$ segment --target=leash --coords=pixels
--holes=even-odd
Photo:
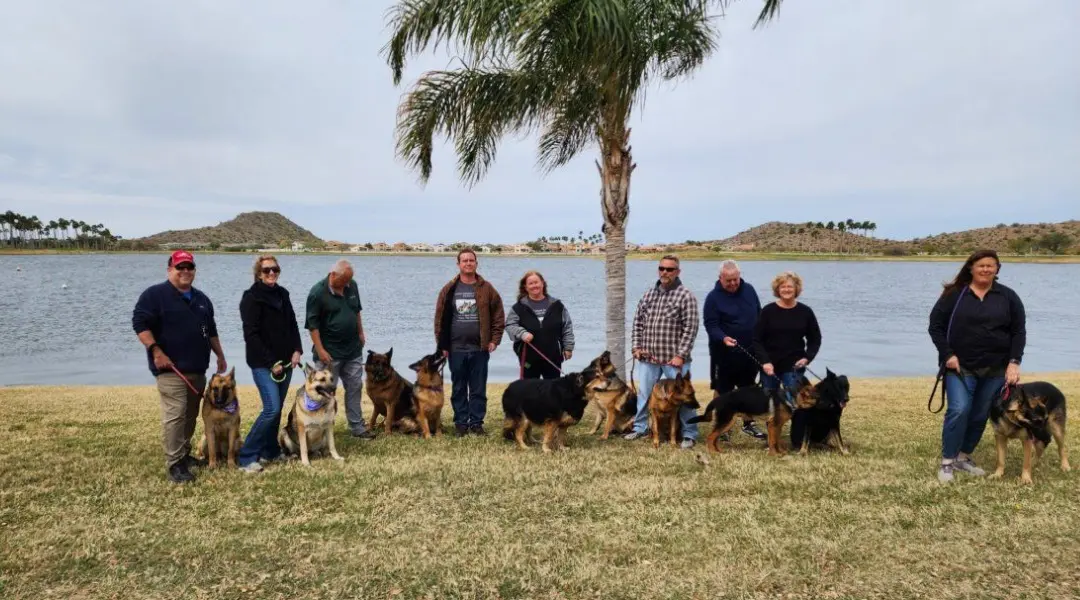
[[[194,394],[201,400],[203,396],[203,392],[198,391],[186,377],[170,362],[169,366],[176,375],[183,381],[190,391]]]
[[[946,374],[948,370],[944,364],[948,361],[943,361],[940,367],[932,390],[927,403],[927,410],[933,414],[938,414],[944,409],[946,402],[946,387],[943,382]],[[964,286],[959,294],[956,302],[951,312],[947,326],[946,341],[949,342],[951,335],[951,328],[959,305],[969,286]],[[940,404],[937,410],[931,409],[933,397],[940,383],[941,387],[941,395]],[[974,398],[974,391],[968,388],[966,380],[964,380],[962,373],[958,371],[957,375],[960,379],[972,399]]]
[[[945,387],[942,383],[947,369],[943,363],[937,374],[934,385],[927,402],[927,410],[932,414],[938,414],[945,408]],[[934,396],[937,390],[939,385],[941,385],[941,393],[939,406],[936,410],[931,408]]]
[[[563,374],[562,369],[540,351],[529,341],[521,340],[524,344],[530,348],[538,355],[546,361],[561,375]],[[526,349],[523,346],[520,359],[520,366],[519,379],[524,379],[524,370]]]
[[[285,381],[287,375],[287,371],[292,370],[294,368],[291,363],[291,361],[277,361],[270,370],[270,379],[276,383],[280,383]],[[279,366],[283,366],[280,379],[275,377],[273,373],[273,368]]]

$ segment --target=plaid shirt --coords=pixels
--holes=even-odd
[[[651,362],[668,363],[676,356],[682,357],[685,363],[689,364],[694,341],[698,332],[699,313],[696,298],[677,278],[669,291],[664,289],[659,282],[652,288],[647,291],[639,302],[635,314],[632,336],[632,348],[645,350],[651,358]]]

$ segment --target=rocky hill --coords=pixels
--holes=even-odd
[[[236,246],[277,247],[283,243],[289,245],[294,242],[300,242],[308,246],[323,246],[322,240],[277,212],[248,212],[237,215],[234,219],[212,226],[183,230],[170,230],[142,238],[138,240],[149,245],[174,245],[192,248],[215,246]]]

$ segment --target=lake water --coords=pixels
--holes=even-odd
[[[143,288],[165,279],[166,255],[0,256],[0,385],[39,384],[151,384],[142,348],[131,328],[132,307]],[[743,277],[757,288],[764,303],[772,300],[768,282],[780,271],[793,269],[805,279],[803,301],[816,311],[823,333],[823,347],[812,367],[821,374],[827,366],[851,376],[933,375],[937,357],[926,332],[928,314],[943,281],[953,276],[960,263],[912,262],[749,262],[742,263]],[[381,352],[394,347],[397,369],[411,378],[406,365],[434,349],[433,312],[438,289],[457,272],[453,257],[352,256],[362,300],[369,349]],[[1027,371],[1071,370],[1080,367],[1080,346],[1074,338],[1080,330],[1080,304],[1064,290],[1080,279],[1080,265],[1005,264],[1000,279],[1019,293],[1028,311],[1028,344],[1024,365]],[[570,367],[580,368],[604,349],[604,276],[602,260],[588,258],[480,257],[480,273],[497,287],[509,310],[521,273],[537,267],[548,279],[550,293],[564,301],[574,321],[577,346]],[[196,255],[199,269],[195,283],[215,304],[219,331],[227,358],[243,384],[252,382],[246,365],[238,306],[241,294],[251,284],[252,255]],[[302,318],[306,294],[315,281],[324,276],[338,256],[283,255],[281,283],[290,290],[295,309]],[[715,282],[720,261],[687,261],[683,265],[682,281],[695,292],[701,304]],[[628,262],[628,322],[641,295],[656,279],[655,261]],[[517,363],[508,343],[503,343],[490,363],[490,381],[508,381],[517,377]],[[703,326],[693,351],[698,377],[706,377],[708,353]],[[310,359],[310,340],[304,330],[305,359]]]

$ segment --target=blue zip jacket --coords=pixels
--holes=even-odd
[[[209,339],[218,337],[212,303],[204,293],[193,287],[190,301],[184,299],[183,295],[170,282],[166,281],[147,288],[140,296],[133,311],[132,324],[136,334],[149,330],[162,350],[181,373],[204,373],[208,370],[211,348]],[[149,369],[154,376],[160,374],[153,362],[152,352],[146,351]]]
[[[717,282],[713,290],[707,295],[702,312],[705,327],[708,335],[710,347],[722,346],[723,337],[732,337],[749,350],[752,346],[755,326],[761,307],[760,301],[754,287],[744,280],[740,280],[740,286],[734,294],[728,292]]]

